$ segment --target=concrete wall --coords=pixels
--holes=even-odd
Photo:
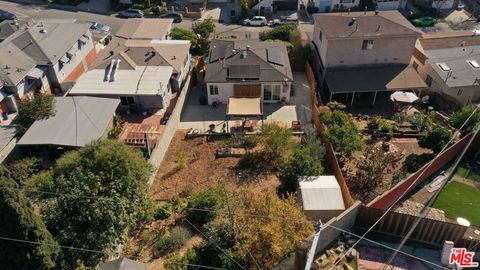
[[[5,160],[15,147],[18,139],[14,138],[0,151],[0,163],[3,163]]]
[[[453,160],[463,149],[467,144],[473,133],[472,133],[464,137],[459,141],[445,150],[444,152],[434,158],[431,162],[426,164],[416,172],[412,174],[406,179],[400,182],[391,189],[375,199],[367,205],[370,207],[385,210],[395,203],[397,199],[413,189],[433,174],[445,166],[449,162]],[[480,141],[480,133],[473,142],[471,149],[478,149],[478,144]]]
[[[263,7],[265,9],[271,10],[272,8],[273,0],[263,0],[261,1],[255,5],[252,9],[254,10],[258,10],[262,8]]]
[[[308,219],[313,221],[324,220],[329,220],[340,215],[344,210],[303,210],[304,214],[308,217]]]
[[[191,78],[189,74],[187,77],[183,88],[179,94],[175,107],[162,133],[161,133],[156,145],[151,154],[149,161],[155,169],[151,176],[149,180],[149,186],[154,182],[155,176],[168,149],[170,143],[177,129],[180,122],[181,113],[185,102],[185,99],[190,89],[190,80]]]

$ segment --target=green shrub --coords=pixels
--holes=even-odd
[[[429,154],[415,155],[417,154],[412,154],[408,156],[407,156],[405,160],[405,166],[408,172],[412,173],[417,171],[423,166],[431,160],[431,155]]]
[[[156,248],[159,255],[166,255],[180,248],[191,238],[192,234],[187,228],[183,227],[177,226],[170,231],[162,232],[158,239],[156,243]]]
[[[191,196],[188,201],[187,208],[185,212],[186,219],[192,223],[195,227],[201,228],[205,224],[213,220],[216,216],[218,210],[222,209],[225,205],[227,200],[226,195],[223,190],[216,188],[208,189],[208,190],[196,193]],[[208,211],[201,211],[206,210]]]
[[[135,258],[139,258],[143,257],[143,247],[139,246],[137,246],[134,251],[134,256]]]
[[[157,207],[155,210],[154,216],[155,220],[162,220],[166,219],[171,216],[171,215],[173,212],[173,208],[172,204],[168,203],[166,203],[162,205]]]
[[[132,4],[132,9],[136,9],[143,10],[145,7],[145,5],[140,3],[136,3]]]
[[[327,137],[329,141],[332,145],[335,150],[336,151],[342,154],[349,155],[354,151],[362,149],[365,144],[363,141],[363,137],[351,119],[349,115],[341,111],[336,110],[334,111],[324,111],[320,113],[320,118],[323,123],[327,126]]]
[[[419,146],[431,149],[433,152],[438,153],[449,143],[451,135],[451,131],[449,129],[435,123],[431,128],[423,131],[420,135],[418,141]]]
[[[456,113],[451,119],[452,123],[453,126],[458,129],[465,123],[465,125],[462,130],[462,135],[468,134],[469,133],[473,131],[476,125],[476,124],[480,123],[480,110],[476,110],[478,111],[470,117],[475,109],[475,107],[473,106],[464,106],[461,110]],[[466,122],[469,117],[471,118]]]
[[[290,33],[296,29],[297,29],[296,25],[288,24],[286,25],[275,26],[273,29],[260,32],[259,36],[260,40],[264,41],[269,40],[275,40],[290,41]]]

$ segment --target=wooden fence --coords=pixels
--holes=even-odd
[[[326,135],[326,129],[325,125],[321,121],[319,115],[322,109],[318,105],[318,101],[317,97],[316,90],[317,83],[312,69],[308,61],[305,66],[305,70],[311,93],[312,109],[312,121],[317,131],[321,136],[325,146],[327,159],[332,171],[336,178],[339,184],[341,189],[344,202],[346,209],[353,205],[354,201],[352,198],[344,177],[342,173],[332,145],[330,144]]]
[[[472,252],[480,250],[480,241],[473,239],[467,239],[463,238],[465,233],[468,228],[457,224],[425,218],[422,218],[410,238],[416,241],[433,245],[440,246],[447,240],[454,242],[456,247],[473,248]],[[399,237],[405,236],[418,217],[410,215],[390,211],[371,231]],[[360,206],[356,217],[355,227],[365,229],[369,228],[386,212],[383,210]]]

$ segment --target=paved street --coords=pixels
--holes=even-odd
[[[48,8],[48,7],[44,5],[22,4],[4,1],[0,1],[0,8],[16,14],[20,20],[29,18],[38,19],[44,18],[55,19],[76,19],[79,21],[95,21],[103,24],[110,25],[113,34],[120,28],[124,19],[118,18],[114,15],[105,15],[80,11],[74,11],[59,9]],[[232,31],[239,30],[244,31],[259,32],[270,27],[245,27],[238,25],[229,25],[218,23],[216,23],[216,34],[224,34]],[[191,28],[193,21],[189,19],[185,19],[180,23],[174,25],[174,27]]]

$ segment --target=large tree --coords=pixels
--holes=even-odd
[[[135,226],[145,212],[145,208],[149,205],[147,193],[147,182],[150,176],[151,168],[140,152],[115,141],[105,140],[92,143],[79,150],[67,153],[57,161],[57,166],[53,169],[51,187],[53,192],[85,197],[63,196],[58,196],[45,212],[46,221],[49,229],[61,244],[87,249],[103,251],[107,253],[113,250],[124,238],[129,229]],[[62,260],[62,267],[66,269],[74,269],[78,260],[84,262],[86,267],[93,267],[103,258],[105,254],[81,252],[73,250],[65,250]]]
[[[16,242],[0,239],[0,269],[12,270],[33,269],[51,269],[55,267],[55,261],[60,252],[57,242],[53,238],[38,215],[34,213],[33,208],[29,200],[22,192],[18,190],[19,186],[14,180],[10,178],[9,172],[1,166],[0,171],[0,184],[3,188],[0,189],[0,236],[21,240],[35,242],[39,244],[20,242]]]
[[[22,101],[19,108],[17,117],[14,119],[13,123],[19,126],[19,130],[20,134],[25,133],[32,124],[37,120],[47,118],[55,115],[55,100],[53,95],[36,95],[34,99],[29,100],[27,99]]]

